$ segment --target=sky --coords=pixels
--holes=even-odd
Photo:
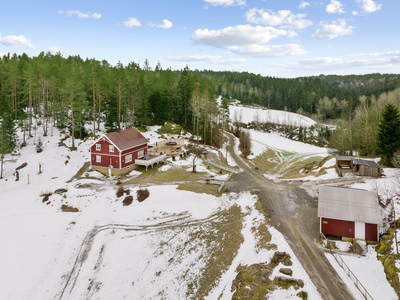
[[[187,64],[191,70],[242,71],[269,76],[289,78],[325,74],[400,73],[400,0],[326,0],[322,1],[274,0],[178,0],[174,1],[148,0],[144,1],[126,0],[105,1],[101,0],[62,1],[56,0],[17,1],[3,1],[0,13],[0,55],[7,53],[26,53],[30,56],[38,55],[41,51],[54,53],[61,52],[64,57],[79,55],[84,59],[106,60],[111,64],[136,62],[142,66],[146,58],[153,69],[159,61],[162,68],[183,69]]]

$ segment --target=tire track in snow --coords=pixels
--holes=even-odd
[[[95,237],[98,233],[107,230],[143,231],[146,232],[162,229],[166,229],[211,221],[217,218],[221,215],[220,210],[206,218],[200,219],[191,219],[189,214],[181,216],[178,218],[168,220],[157,224],[149,225],[140,225],[118,224],[108,224],[100,226],[96,226],[91,230],[87,234],[81,245],[72,269],[68,275],[63,288],[59,295],[55,295],[55,299],[61,300],[68,299],[74,288],[80,273],[82,266],[88,257],[90,251]]]

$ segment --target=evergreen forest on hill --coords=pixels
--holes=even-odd
[[[15,124],[25,128],[30,136],[32,132],[32,117],[39,119],[46,135],[50,124],[68,129],[72,137],[83,138],[90,134],[96,135],[102,121],[110,132],[116,127],[162,125],[167,121],[171,121],[200,136],[209,144],[219,145],[221,123],[225,124],[228,99],[237,99],[243,104],[257,105],[272,109],[292,111],[312,117],[318,121],[329,122],[333,120],[338,129],[331,135],[330,146],[342,154],[350,154],[356,151],[361,155],[376,155],[379,151],[376,145],[377,127],[383,110],[388,101],[400,108],[400,76],[396,74],[340,75],[323,75],[288,79],[271,77],[242,72],[196,70],[192,71],[187,67],[183,70],[163,69],[159,62],[153,70],[147,60],[141,66],[133,62],[126,65],[119,63],[113,66],[105,60],[83,59],[79,56],[64,57],[60,54],[43,53],[31,58],[26,55],[6,55],[0,58],[0,118],[3,136],[0,140],[1,153],[8,153],[15,144],[1,141],[12,139],[12,130],[7,128]],[[219,107],[215,99],[219,95],[223,96],[223,109]],[[91,130],[87,130],[86,124],[91,124]]]

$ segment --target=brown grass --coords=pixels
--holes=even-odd
[[[217,185],[208,184],[194,183],[186,183],[178,185],[177,189],[180,190],[190,191],[192,192],[199,193],[203,193],[212,195],[216,196],[220,196],[222,194],[218,194],[218,192],[219,186]]]
[[[157,184],[158,183],[170,182],[183,181],[196,181],[202,178],[203,173],[197,173],[189,172],[183,169],[177,168],[172,168],[168,170],[163,172],[157,172],[157,170],[153,170],[149,169],[148,171],[143,173],[140,177],[130,180],[125,184],[136,184],[153,183]]]
[[[63,204],[61,207],[61,211],[64,212],[79,212],[79,209],[74,207]]]

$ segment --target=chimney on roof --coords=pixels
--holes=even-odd
[[[117,126],[115,129],[115,132],[119,132],[119,128]]]

